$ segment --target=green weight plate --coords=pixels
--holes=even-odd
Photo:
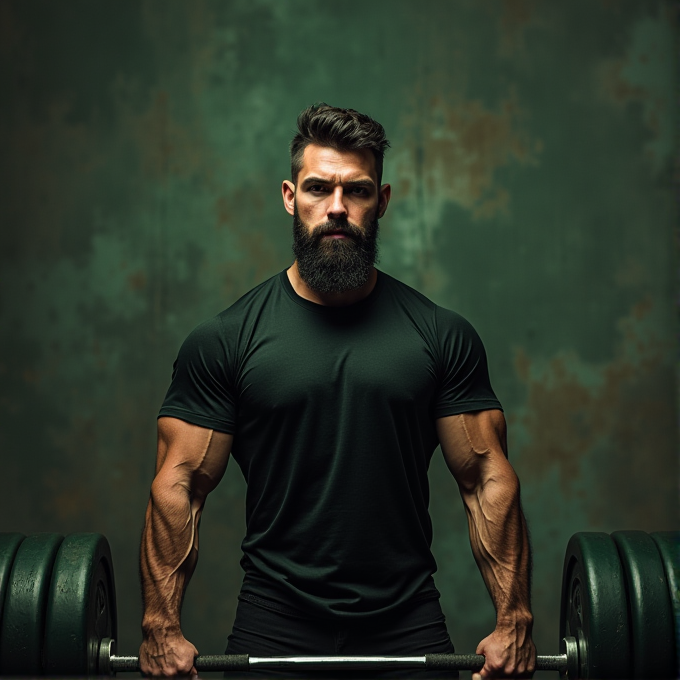
[[[605,533],[583,532],[574,535],[569,541],[565,555],[563,574],[560,619],[560,640],[566,636],[576,637],[579,648],[579,677],[604,680],[610,678],[623,679],[629,677],[630,669],[629,638],[626,591],[622,566],[613,539]]]
[[[99,643],[103,637],[117,638],[117,620],[114,575],[110,548],[107,540],[103,535],[94,533],[70,534],[64,539],[57,556],[48,600],[45,631],[45,672],[50,675],[97,675]]]
[[[676,677],[680,677],[680,531],[670,531],[666,532],[656,532],[651,535],[656,544],[661,556],[668,585],[671,604],[674,616],[675,632]]]
[[[42,648],[44,628],[45,610],[54,560],[63,536],[51,533],[42,533],[26,537],[18,548],[11,570],[4,605],[2,623],[0,629],[0,673],[7,675],[40,675],[42,671]]]
[[[17,551],[25,536],[19,533],[0,533],[0,623],[1,625],[5,596],[10,577],[11,569]]]
[[[633,678],[672,678],[675,672],[675,658],[674,627],[668,586],[661,558],[655,542],[647,533],[640,531],[618,531],[611,535],[616,544],[624,571],[629,605]]]

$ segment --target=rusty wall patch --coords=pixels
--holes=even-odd
[[[667,55],[673,52],[676,31],[674,18],[666,3],[658,3],[656,14],[643,18],[631,25],[625,54],[607,57],[595,65],[592,81],[593,95],[602,101],[635,115],[631,105],[636,105],[640,108],[642,121],[648,134],[648,141],[644,147],[648,158],[657,169],[661,168],[673,154],[676,143],[675,139],[674,116],[669,113],[677,107],[673,95],[673,84],[677,82],[677,69],[674,62],[667,59]]]
[[[488,218],[508,208],[508,198],[499,200],[499,191],[503,189],[494,185],[495,172],[508,164],[537,165],[542,147],[540,140],[533,139],[523,124],[524,113],[519,104],[516,92],[512,88],[493,111],[477,100],[448,103],[438,96],[432,98],[425,117],[420,117],[416,129],[407,130],[406,150],[401,152],[396,170],[399,177],[406,180],[402,188],[414,189],[417,184],[422,184],[422,189],[430,199],[451,201],[470,211],[475,218]],[[421,171],[421,177],[409,178],[415,168]],[[403,198],[413,197],[413,192],[404,194]]]
[[[532,360],[520,347],[515,354],[515,370],[528,391],[525,404],[508,418],[517,454],[516,466],[523,481],[532,486],[556,475],[562,495],[583,505],[593,526],[603,526],[619,521],[622,526],[638,527],[647,520],[656,521],[674,509],[677,467],[676,407],[671,346],[667,338],[660,338],[653,330],[654,303],[649,298],[639,301],[619,323],[620,341],[612,361],[598,365],[587,364],[574,352],[563,351],[547,360]]]
[[[443,284],[445,277],[436,273],[432,260],[434,232],[441,227],[442,212],[450,202],[468,212],[473,220],[491,220],[509,214],[512,209],[512,199],[508,188],[497,180],[497,173],[504,168],[533,167],[540,163],[543,142],[531,135],[526,125],[527,114],[520,105],[516,91],[512,87],[494,108],[490,108],[478,100],[468,100],[454,97],[432,96],[425,107],[402,117],[402,143],[391,159],[392,175],[397,188],[390,210],[390,227],[402,249],[402,265],[418,267],[433,281],[425,288],[431,293]]]
[[[533,23],[537,21],[535,0],[502,0],[502,7],[498,21],[500,34],[499,43],[499,53],[503,56],[512,56],[526,51],[525,30]],[[497,3],[493,3],[495,8]]]

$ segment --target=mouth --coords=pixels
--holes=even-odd
[[[336,229],[338,230],[330,231],[322,235],[322,238],[339,239],[346,239],[351,238],[351,234],[350,234],[345,231],[341,229]]]

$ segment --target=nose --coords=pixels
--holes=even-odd
[[[328,206],[327,213],[327,217],[336,219],[348,216],[347,215],[347,210],[344,201],[343,186],[336,186],[334,189],[330,197],[330,202]]]

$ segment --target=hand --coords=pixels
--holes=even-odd
[[[140,669],[143,675],[160,676],[166,677],[171,676],[189,676],[197,679],[198,674],[194,664],[194,658],[198,655],[198,651],[194,645],[185,639],[181,632],[172,634],[162,633],[151,633],[146,636],[139,650],[139,659]]]
[[[481,680],[485,678],[499,678],[503,677],[524,678],[532,677],[535,668],[536,650],[529,630],[519,627],[496,628],[493,633],[481,641],[475,653],[484,655],[486,659],[484,667],[478,672],[472,674],[472,680]]]

